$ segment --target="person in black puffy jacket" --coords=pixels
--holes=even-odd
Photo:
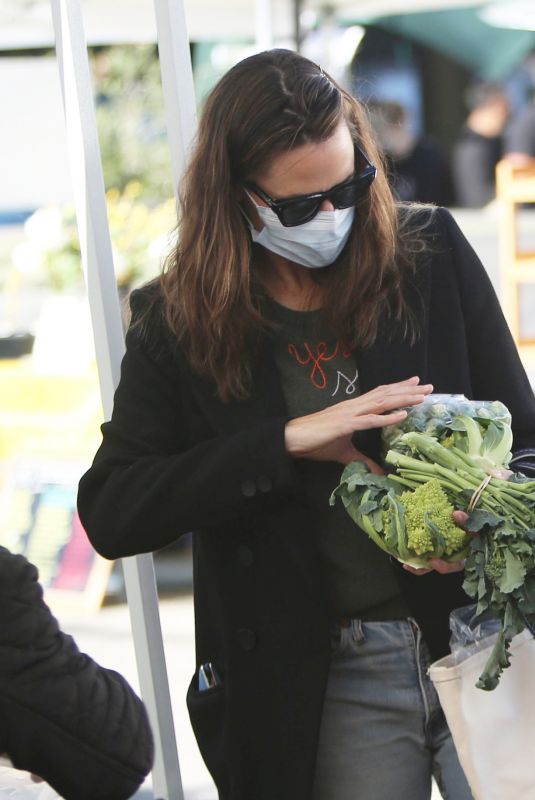
[[[36,567],[23,558],[0,546],[0,754],[6,754],[16,768],[28,771],[43,779],[66,800],[126,800],[135,792],[151,769],[153,761],[153,739],[145,707],[124,677],[112,670],[103,668],[88,656],[79,651],[73,638],[63,633],[44,601]]]

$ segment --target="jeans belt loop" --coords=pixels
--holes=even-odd
[[[354,640],[357,644],[361,644],[365,642],[366,638],[363,628],[362,620],[359,618],[351,619],[353,618],[343,618],[339,620],[339,624],[341,629],[352,629],[352,635]]]
[[[366,636],[364,632],[362,619],[358,618],[353,621],[353,634],[356,644],[361,645],[366,641]]]

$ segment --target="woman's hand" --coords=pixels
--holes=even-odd
[[[326,461],[337,461],[345,465],[354,460],[367,460],[352,445],[351,438],[355,431],[384,427],[402,421],[408,412],[399,409],[404,406],[413,406],[421,403],[433,388],[431,384],[421,385],[417,376],[403,381],[378,387],[356,398],[344,401],[318,412],[291,420],[286,424],[285,435],[286,450],[292,457]]]
[[[439,559],[433,559],[429,561],[430,568],[414,568],[404,563],[404,569],[415,575],[423,575],[433,571],[436,571],[442,574],[446,574],[463,571],[465,564],[464,560],[452,563]],[[452,516],[457,525],[464,528],[468,515],[465,511],[455,510]]]
[[[418,576],[427,574],[433,571],[437,571],[441,574],[448,574],[462,571],[464,568],[464,561],[455,562],[451,563],[441,559],[432,559],[428,562],[430,566],[429,568],[415,568],[407,564],[403,564],[403,568],[410,573]]]

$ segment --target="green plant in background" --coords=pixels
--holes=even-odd
[[[131,287],[158,274],[163,256],[170,247],[169,236],[176,220],[172,184],[157,48],[153,45],[114,46],[91,48],[91,55],[97,123],[107,197],[108,214],[117,282],[120,287]],[[24,224],[24,240],[15,245],[10,254],[12,278],[8,286],[32,285],[40,287],[45,284],[57,292],[76,291],[83,287],[79,241],[74,208],[41,207]]]
[[[81,287],[83,280],[81,265],[80,247],[74,208],[67,205],[64,209],[50,207],[39,209],[27,222],[25,226],[25,232],[31,243],[37,248],[38,262],[40,257],[41,272],[48,286],[57,292],[69,291]],[[48,237],[44,238],[41,232],[48,227]]]
[[[159,272],[163,259],[171,245],[171,232],[175,222],[176,215],[174,198],[170,198],[152,206],[142,200],[142,187],[139,182],[130,181],[122,193],[115,188],[107,192],[108,215],[117,282],[119,286],[128,287],[140,283],[153,277]]]
[[[159,272],[163,259],[171,245],[170,235],[175,221],[175,204],[172,198],[151,206],[141,198],[142,188],[140,182],[130,181],[121,192],[114,188],[107,192],[106,198],[115,272],[118,287],[130,288],[155,276]],[[49,207],[39,209],[25,224],[26,241],[22,244],[23,252],[22,256],[34,262],[34,271],[52,288],[58,292],[78,290],[83,284],[80,249],[74,209],[70,207],[59,208]]]
[[[106,188],[114,187],[122,192],[131,181],[139,182],[141,186],[140,196],[150,202],[157,202],[172,195],[172,182],[164,112],[164,104],[157,50],[154,45],[129,45],[95,48],[90,52],[93,71],[97,123]]]

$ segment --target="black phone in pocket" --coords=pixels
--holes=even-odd
[[[198,687],[199,693],[213,688],[221,683],[221,681],[212,663],[208,662],[201,665],[198,672]]]

